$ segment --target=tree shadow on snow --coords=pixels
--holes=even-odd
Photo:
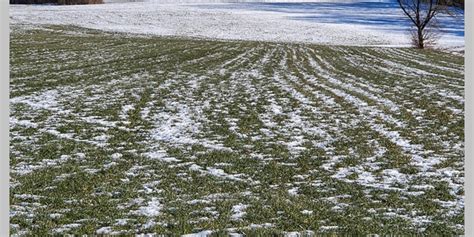
[[[339,2],[262,2],[220,4],[217,5],[209,4],[196,5],[201,8],[214,9],[243,10],[266,11],[271,12],[286,13],[289,19],[313,22],[317,23],[338,24],[349,24],[369,26],[382,31],[401,32],[405,32],[410,29],[411,23],[401,10],[397,2],[393,0],[370,1],[359,1],[349,2],[345,1]],[[464,13],[454,18],[446,16],[439,17],[440,26],[443,33],[459,37],[464,37]]]

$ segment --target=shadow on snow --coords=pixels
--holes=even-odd
[[[263,11],[286,13],[290,19],[306,21],[318,23],[337,24],[351,24],[368,26],[379,30],[395,32],[397,31],[406,32],[412,25],[409,19],[404,15],[397,2],[392,0],[358,1],[357,0],[350,2],[346,1],[336,2],[261,2],[222,4],[217,5],[209,4],[202,4],[197,6],[201,8],[214,9],[231,9]],[[439,18],[442,33],[464,38],[464,12],[454,18],[442,14]]]

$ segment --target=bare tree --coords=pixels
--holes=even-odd
[[[450,11],[450,7],[455,5],[455,1],[454,3],[453,0],[397,0],[401,8],[405,14],[411,21],[416,29],[413,35],[413,42],[417,48],[424,49],[427,43],[433,43],[435,40],[436,34],[433,30],[436,26],[436,18],[438,15],[443,13],[453,15],[453,11]]]

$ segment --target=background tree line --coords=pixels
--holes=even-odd
[[[10,4],[55,4],[66,5],[85,4],[98,4],[103,3],[103,0],[10,0]]]

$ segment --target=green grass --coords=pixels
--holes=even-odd
[[[328,46],[242,41],[217,41],[123,35],[71,27],[49,26],[41,29],[24,30],[13,26],[11,37],[11,134],[11,159],[10,218],[12,234],[43,236],[49,234],[92,234],[103,227],[110,233],[134,234],[139,233],[181,234],[212,230],[217,235],[230,232],[251,235],[280,234],[295,231],[303,233],[369,235],[461,235],[464,231],[464,129],[464,58],[436,51],[395,48]],[[236,216],[235,208],[240,204],[246,206],[245,213]],[[155,202],[157,213],[143,211]]]

